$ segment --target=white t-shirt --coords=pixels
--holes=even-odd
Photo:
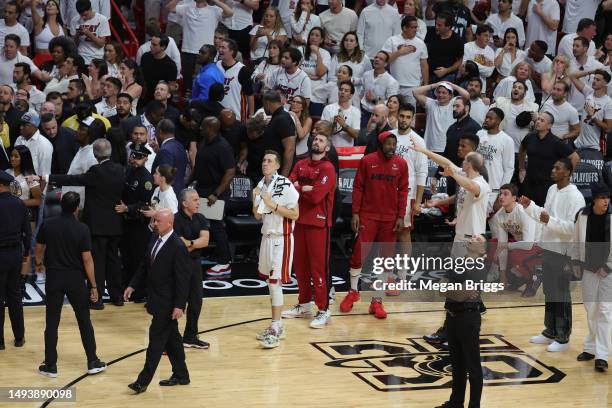
[[[515,81],[517,81],[517,78],[511,75],[505,78],[499,82],[493,93],[494,99],[501,97],[511,99],[512,88]],[[525,82],[528,89],[524,99],[529,102],[535,102],[534,86],[532,81],[528,78]]]
[[[300,67],[306,74],[311,75],[316,75],[316,71],[317,61],[318,57],[313,53],[311,53],[308,59],[303,59],[300,65]],[[319,50],[322,60],[323,65],[327,66],[329,71],[329,67],[331,63],[331,57],[329,53],[325,49],[321,48]],[[327,81],[327,73],[320,78],[322,79],[314,80],[311,79],[311,85],[312,89],[325,84]],[[320,103],[324,103],[324,100],[316,100],[315,95],[312,95],[312,99],[311,102]]]
[[[255,50],[251,50],[250,54],[251,60],[256,60],[263,57],[267,57],[268,55],[267,46],[268,48],[268,41],[267,36],[262,36],[257,38],[256,42],[256,46]],[[273,39],[279,36],[285,36],[287,35],[285,30],[282,26],[277,32],[275,31],[270,34]],[[264,26],[259,25],[255,25],[249,33],[251,36],[255,36],[259,28]]]
[[[420,64],[421,60],[427,60],[428,56],[427,48],[424,42],[418,38],[406,39],[401,34],[389,38],[385,41],[382,50],[390,54],[398,50],[401,45],[406,45],[415,47],[416,51],[406,55],[400,56],[391,63],[389,70],[391,74],[398,82],[401,87],[417,87],[421,85],[423,79]]]
[[[102,38],[111,36],[111,33],[108,20],[106,17],[99,13],[95,13],[91,19],[85,21],[78,15],[71,21],[70,30],[71,35],[75,36],[77,32],[77,29],[86,30],[94,33],[98,37]],[[78,52],[84,59],[86,64],[90,63],[92,59],[97,58],[103,59],[104,55],[104,47],[98,47],[84,35],[80,35],[79,38]]]
[[[473,236],[486,233],[486,221],[488,213],[488,199],[491,189],[489,185],[482,176],[479,175],[471,180],[479,185],[480,189],[478,197],[461,187],[457,190],[456,201],[457,219],[455,240],[460,239],[464,239],[466,235]]]
[[[222,20],[223,10],[217,6],[196,7],[195,3],[181,5],[176,7],[176,13],[178,17],[182,19],[183,35],[182,52],[194,54],[198,54],[201,47],[205,44],[214,44],[214,33],[218,24]]]
[[[544,56],[542,60],[538,62],[535,61],[530,58],[529,58],[527,54],[525,57],[525,61],[530,65],[531,65],[535,72],[540,73],[538,74],[543,74],[551,71],[552,65],[552,60],[546,56]]]
[[[13,26],[7,26],[4,19],[0,19],[0,48],[4,48],[4,40],[7,34],[13,34],[17,35],[20,39],[21,45],[23,47],[30,47],[30,36],[28,31],[23,25],[18,22]]]
[[[45,137],[41,135],[38,130],[30,139],[26,139],[22,136],[17,137],[14,146],[23,145],[29,148],[32,158],[34,170],[38,176],[51,174],[53,147],[52,143]]]
[[[495,227],[492,233],[499,243],[507,243],[510,250],[517,249],[530,250],[539,237],[540,227],[525,211],[522,205],[517,203],[509,214],[502,206],[495,215],[492,223]],[[500,269],[507,270],[507,250],[503,249],[498,253]],[[509,235],[513,238],[515,242],[508,243]]]
[[[358,19],[357,14],[352,10],[344,6],[338,14],[331,13],[331,10],[327,10],[320,14],[321,25],[325,30],[328,36],[331,40],[336,41],[335,45],[329,50],[334,54],[338,53],[340,43],[344,34],[350,31],[357,31]]]
[[[71,163],[67,175],[74,175],[85,174],[90,168],[98,163],[93,153],[93,145],[91,144],[79,148]],[[80,197],[79,208],[84,208],[86,198],[85,191],[85,187],[81,186],[64,186],[62,189],[62,196],[71,191],[76,192]]]
[[[488,24],[493,29],[493,33],[490,41],[489,46],[495,49],[493,38],[494,36],[498,36],[499,38],[503,39],[506,31],[509,28],[513,28],[517,30],[518,36],[518,48],[523,48],[525,41],[525,37],[524,26],[522,20],[514,14],[511,14],[509,18],[505,21],[502,21],[499,14],[495,13],[490,15],[486,20],[486,24]],[[519,1],[516,2],[520,3]]]
[[[361,47],[369,58],[373,58],[383,45],[388,38],[400,34],[398,22],[400,16],[397,9],[386,4],[382,8],[375,3],[363,9],[358,19],[357,32],[358,40]]]
[[[514,67],[525,59],[526,55],[525,51],[520,49],[516,49],[516,57],[512,62],[510,53],[504,53],[502,60],[502,64],[497,69],[500,74],[505,77],[510,76]],[[502,48],[498,48],[495,53],[496,59],[503,50]]]
[[[248,7],[237,0],[223,0],[224,3],[231,7],[234,13],[232,17],[227,17],[222,20],[224,25],[230,30],[234,30],[238,31],[246,28],[253,25],[253,9]]]
[[[574,59],[573,50],[573,45],[574,39],[578,37],[578,33],[571,33],[567,34],[560,40],[557,52],[557,55],[563,55],[567,57],[570,61]],[[595,44],[591,39],[587,53],[588,56],[594,56],[597,50]]]
[[[365,72],[372,70],[372,66],[370,61],[365,54],[360,62],[347,61],[339,62],[337,55],[332,56],[332,59],[329,67],[328,76],[328,82],[336,82],[337,78],[337,71],[340,66],[345,65],[351,67],[353,74],[351,80],[355,86],[355,96],[360,100],[363,87],[363,76]]]
[[[298,21],[295,20],[295,16],[293,13],[291,16],[291,31],[292,37],[299,35],[305,41],[307,40],[311,29],[315,27],[321,27],[321,22],[319,16],[313,13],[308,16],[308,13],[302,12]],[[306,19],[308,18],[308,22]]]
[[[421,146],[425,147],[425,143],[424,139],[411,129],[410,133],[404,135],[400,135],[398,130],[391,131],[396,135],[397,141],[396,155],[400,156],[408,163],[408,172],[409,180],[408,184],[409,190],[408,199],[415,199],[417,194],[417,186],[426,186],[426,182],[428,174],[428,161],[427,156],[412,149],[413,144],[411,138],[411,136],[415,138],[417,144]],[[409,201],[407,205],[410,205]]]
[[[600,128],[594,124],[585,116],[581,121],[581,132],[575,143],[577,148],[591,148],[599,150],[600,137],[602,132]],[[602,97],[595,97],[593,89],[587,85],[583,88],[583,92],[586,97],[585,103],[588,103],[595,108],[596,112],[593,117],[599,120],[612,119],[612,100],[607,94]]]
[[[361,111],[357,108],[351,105],[346,109],[341,108],[337,103],[325,106],[321,116],[321,120],[326,120],[333,124],[334,124],[334,116],[341,114],[349,127],[359,130],[360,129]],[[354,139],[345,131],[343,131],[339,124],[335,124],[332,135],[332,143],[334,147],[354,146]]]
[[[161,191],[160,187],[158,185],[155,189],[151,198],[151,203],[154,210],[159,211],[163,209],[170,209],[174,215],[178,210],[178,201],[173,188],[170,186],[165,191]]]
[[[470,117],[475,120],[481,127],[484,121],[486,114],[491,107],[483,102],[482,98],[479,98],[475,100],[470,100],[471,105],[470,110]]]
[[[482,93],[486,92],[486,86],[487,78],[491,76],[495,68],[494,65],[489,66],[485,65],[485,59],[493,63],[495,58],[495,54],[492,48],[487,45],[485,48],[481,48],[473,41],[468,43],[464,44],[464,50],[463,63],[469,60],[475,62],[478,67],[480,76],[482,81]]]
[[[584,71],[590,71],[598,69],[605,69],[605,66],[593,58],[589,56],[584,65],[579,65],[575,58],[570,61],[570,73],[578,72],[582,66]],[[584,94],[579,91],[576,87],[572,85],[567,99],[581,115],[584,114],[584,109],[585,99]],[[582,82],[591,87],[594,75],[590,75],[579,78]]]
[[[445,106],[440,106],[436,100],[429,98],[428,97],[425,106],[426,114],[426,127],[424,137],[428,150],[435,152],[442,152],[445,150],[446,142],[446,133],[448,129],[455,121],[453,117],[453,108],[454,98]]]
[[[14,177],[19,184],[21,188],[21,195],[18,197],[22,200],[28,200],[32,198],[31,195],[30,190],[35,187],[39,186],[39,182],[35,181],[28,182],[24,175],[22,173],[15,177],[14,170],[11,168],[6,170],[6,173]]]
[[[104,117],[108,118],[117,114],[116,104],[115,106],[111,106],[107,104],[107,101],[103,98],[99,103],[95,104],[95,109],[97,113]]]
[[[566,0],[565,5],[565,11],[562,32],[567,33],[576,33],[579,21],[584,18],[589,18],[594,20],[596,12],[601,0]]]
[[[399,84],[395,78],[386,71],[381,74],[376,76],[374,70],[371,70],[364,73],[363,78],[363,96],[361,103],[364,109],[370,112],[372,112],[376,103],[372,103],[366,99],[366,93],[371,90],[376,96],[382,100],[382,104],[387,102],[388,98],[399,93]]]
[[[557,30],[552,30],[548,28],[537,14],[533,10],[534,5],[536,4],[537,0],[530,0],[527,10],[526,20],[528,23],[527,27],[525,49],[529,48],[532,42],[537,40],[541,40],[547,43],[549,53],[552,53],[556,48],[556,44]],[[560,21],[560,8],[557,0],[544,0],[540,3],[543,13],[553,20]]]
[[[498,190],[502,185],[510,182],[514,171],[514,143],[511,137],[503,131],[496,134],[491,134],[486,130],[482,129],[476,133],[479,138],[479,145],[476,151],[483,156],[488,174],[489,186],[494,190]]]
[[[552,99],[552,98],[545,102],[541,112],[547,112],[552,114],[554,118],[554,123],[550,131],[556,136],[561,138],[561,137],[569,132],[569,126],[579,124],[579,115],[577,111],[569,102],[565,101],[560,105],[556,105]]]

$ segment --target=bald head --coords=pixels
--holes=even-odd
[[[374,107],[372,114],[372,120],[376,123],[378,127],[383,127],[387,121],[389,113],[389,111],[388,107],[384,104],[379,104]]]
[[[216,137],[219,135],[221,124],[220,120],[215,117],[210,116],[205,118],[202,122],[200,129],[200,133],[203,138],[208,141],[212,141]]]
[[[41,117],[44,115],[49,113],[55,115],[56,111],[55,110],[55,104],[52,102],[48,101],[44,103],[43,103],[40,110],[40,115]]]
[[[230,109],[224,109],[220,111],[219,117],[221,124],[224,127],[230,127],[234,124],[236,120],[236,116],[234,112]]]
[[[166,235],[173,227],[174,215],[170,209],[163,209],[155,213],[154,220],[154,224],[160,236]]]
[[[319,133],[329,137],[332,135],[333,129],[333,125],[331,122],[324,120],[319,120],[315,125],[315,130]]]

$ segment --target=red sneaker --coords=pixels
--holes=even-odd
[[[360,295],[358,291],[354,290],[351,289],[346,296],[342,301],[340,305],[340,311],[343,313],[347,313],[351,311],[354,303],[360,300]]]
[[[385,311],[381,300],[377,299],[372,299],[369,309],[369,314],[374,314],[376,318],[381,319],[385,319],[387,316],[387,312]]]

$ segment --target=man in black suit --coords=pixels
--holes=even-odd
[[[122,294],[121,267],[118,251],[120,239],[123,232],[122,217],[115,212],[115,206],[121,202],[125,177],[123,167],[116,163],[110,161],[112,150],[109,140],[99,139],[93,143],[93,153],[98,163],[90,168],[85,174],[75,175],[52,175],[44,177],[45,181],[58,186],[85,186],[85,201],[82,219],[89,226],[92,237],[92,252],[94,261],[97,286],[99,294],[98,301],[90,305],[91,309],[101,310],[105,307],[102,302],[106,282],[111,302],[117,306],[123,306]]]
[[[144,288],[146,279],[147,297],[147,311],[153,316],[149,331],[149,343],[146,354],[145,364],[136,381],[127,386],[138,394],[144,392],[151,381],[164,351],[166,351],[172,366],[172,374],[169,379],[160,381],[160,386],[188,385],[190,381],[185,359],[185,355],[181,338],[178,327],[178,320],[183,316],[189,290],[189,282],[191,274],[189,267],[189,256],[186,246],[173,229],[174,216],[168,208],[155,213],[155,226],[156,232],[149,243],[146,258],[124,293],[124,300],[128,301],[135,289]]]
[[[164,119],[159,122],[156,135],[158,144],[160,148],[154,160],[150,171],[154,173],[158,166],[166,164],[176,168],[175,177],[172,186],[177,197],[185,187],[185,174],[188,163],[188,158],[186,150],[182,144],[175,137],[175,127],[173,123],[170,119]]]

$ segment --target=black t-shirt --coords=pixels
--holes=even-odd
[[[264,150],[273,150],[279,153],[282,160],[284,157],[283,139],[296,136],[296,131],[295,124],[289,113],[285,111],[281,105],[275,112],[273,112],[270,121],[264,131],[263,136]]]
[[[550,175],[555,162],[560,159],[565,158],[572,154],[574,150],[564,143],[550,132],[541,140],[535,132],[527,135],[523,140],[521,144],[527,155],[526,182],[543,183],[551,183]]]
[[[185,127],[181,124],[180,120],[175,120],[175,138],[184,146],[186,150],[189,150],[189,146],[191,142],[195,142],[199,145],[202,139],[201,138],[199,131],[189,129]]]
[[[465,35],[468,25],[469,27],[472,23],[471,15],[469,9],[465,5],[447,2],[438,2],[432,7],[433,12],[437,15],[442,12],[446,12],[454,17],[453,26],[453,30],[461,39],[465,40]]]
[[[145,106],[147,102],[153,99],[155,88],[158,82],[162,80],[169,82],[176,81],[177,75],[177,69],[176,65],[172,59],[166,55],[161,59],[155,59],[151,53],[147,52],[142,56],[141,63],[141,69],[145,84],[145,89],[146,93],[139,104],[141,106]]]
[[[37,243],[46,245],[44,262],[47,272],[46,284],[47,288],[55,283],[69,283],[72,281],[81,282],[86,278],[82,257],[82,253],[91,251],[91,241],[89,228],[85,224],[80,222],[71,214],[63,214],[60,216],[45,220],[41,226],[37,236]]]
[[[195,161],[193,177],[197,182],[196,189],[201,197],[206,197],[212,193],[219,185],[224,175],[227,170],[235,167],[235,162],[232,149],[228,142],[223,137],[217,136],[211,143],[203,143],[198,150]],[[223,197],[225,192],[219,192]]]
[[[591,208],[591,212],[588,216],[587,226],[586,230],[585,259],[584,269],[596,273],[598,270],[606,265],[607,260],[610,250],[610,243],[609,237],[606,237],[606,225],[609,225],[607,218],[609,214],[605,213],[601,215],[596,215]]]
[[[443,67],[447,68],[451,66],[459,59],[463,59],[464,49],[464,44],[460,37],[455,32],[447,39],[442,39],[439,35],[434,32],[428,34],[425,40],[427,48],[430,74],[433,74],[434,70],[439,67]]]
[[[253,185],[259,182],[263,176],[262,169],[262,164],[265,148],[263,136],[261,136],[256,139],[250,139],[245,135],[244,139],[243,139],[247,146],[247,164],[246,174],[251,180]]]
[[[246,138],[246,126],[242,123],[236,120],[234,124],[230,129],[224,130],[222,128],[221,132],[222,136],[226,139],[232,148],[233,149],[234,157],[238,157],[240,152],[240,142]]]
[[[204,215],[197,213],[193,215],[191,219],[185,214],[183,210],[179,210],[175,215],[174,222],[174,231],[178,236],[188,240],[197,240],[200,236],[200,232],[204,230],[208,231],[210,228],[210,224]],[[189,253],[192,258],[199,258],[201,254],[201,249],[195,249]]]

